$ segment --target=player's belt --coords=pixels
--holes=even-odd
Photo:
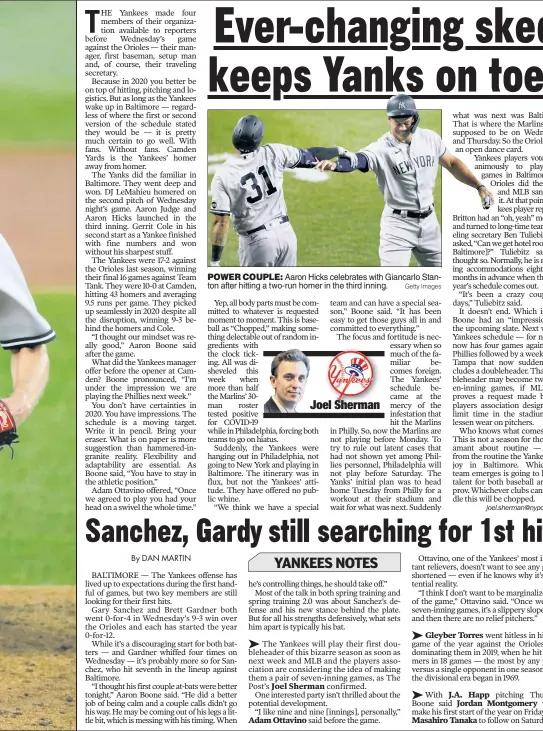
[[[282,224],[288,222],[289,222],[289,216],[285,215],[274,219],[266,224],[260,226],[246,232],[246,235],[250,235],[265,229],[270,228],[274,225]]]
[[[433,206],[430,206],[427,210],[423,211],[414,211],[397,209],[393,209],[392,213],[399,216],[416,219],[424,219],[431,215],[433,211]]]

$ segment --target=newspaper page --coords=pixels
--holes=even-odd
[[[541,3],[310,3],[108,2],[77,2],[78,248],[78,728],[259,728],[265,724],[337,729],[374,726],[390,731],[428,725],[492,728],[543,724],[542,523],[543,491],[542,348],[543,297],[542,94],[543,7]]]
[[[0,729],[76,728],[76,247],[76,2],[0,2],[0,366],[0,705]]]

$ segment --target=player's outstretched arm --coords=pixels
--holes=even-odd
[[[458,180],[468,186],[476,189],[479,194],[483,208],[488,209],[494,202],[494,197],[492,193],[469,169],[465,163],[458,158],[452,155],[449,151],[446,151],[439,159],[440,164],[446,169]]]
[[[368,172],[369,168],[369,162],[367,156],[363,153],[349,153],[348,151],[344,151],[346,155],[341,155],[335,162],[328,160],[320,160],[314,167],[324,172],[328,170],[330,171],[343,173],[358,170],[362,172]]]
[[[211,245],[212,249],[210,266],[220,266],[220,260],[222,256],[224,248],[226,244],[228,236],[230,219],[229,216],[223,215],[224,216],[215,215],[212,222],[211,231]]]
[[[340,148],[336,147],[327,147],[313,146],[315,147],[302,148],[298,148],[298,161],[291,167],[298,168],[313,168],[318,160],[321,160],[325,158],[333,158],[337,156]]]
[[[38,403],[45,389],[49,374],[49,361],[46,344],[31,348],[22,348],[11,353],[11,371],[13,386],[12,394],[3,400],[7,405],[17,425],[19,425],[28,418]]]
[[[357,159],[356,155],[350,152],[341,146],[327,147],[321,147],[317,146],[315,147],[303,148],[299,150],[299,159],[297,163],[294,167],[315,167],[318,162],[323,160],[342,156],[347,158],[356,170]]]

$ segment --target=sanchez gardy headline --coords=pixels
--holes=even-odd
[[[381,524],[363,525],[319,525],[317,529],[317,540],[321,543],[415,543],[422,548],[431,547],[434,527],[426,524],[420,525],[404,524],[403,519],[390,520],[385,518]],[[147,518],[140,524],[102,524],[98,518],[91,518],[86,521],[86,540],[91,543],[101,542],[138,543],[182,543],[185,547],[189,541],[189,535],[182,533],[182,525],[155,525]],[[225,525],[217,524],[206,518],[200,518],[196,525],[196,540],[200,543],[247,543],[254,549],[259,545],[263,532],[263,525],[253,524],[248,517],[239,523]],[[311,526],[309,518],[290,518],[268,527],[268,540],[272,543],[308,543],[311,539]],[[480,522],[483,542],[514,542],[517,528],[513,519],[495,525],[487,518]],[[440,543],[468,543],[473,533],[473,526],[450,524],[447,518],[443,517],[436,528]],[[534,523],[525,518],[521,524],[519,534],[523,543],[543,543],[543,518],[537,518]]]

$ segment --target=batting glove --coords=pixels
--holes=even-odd
[[[340,146],[337,146],[338,152],[338,156],[348,158],[351,168],[356,169],[358,166],[358,159],[356,154],[351,152]]]
[[[483,185],[482,185],[477,188],[481,199],[481,203],[484,210],[488,210],[494,202],[494,197],[492,193]]]
[[[487,194],[481,199],[482,203],[482,207],[486,210],[489,209],[494,202],[494,198],[491,194]]]

